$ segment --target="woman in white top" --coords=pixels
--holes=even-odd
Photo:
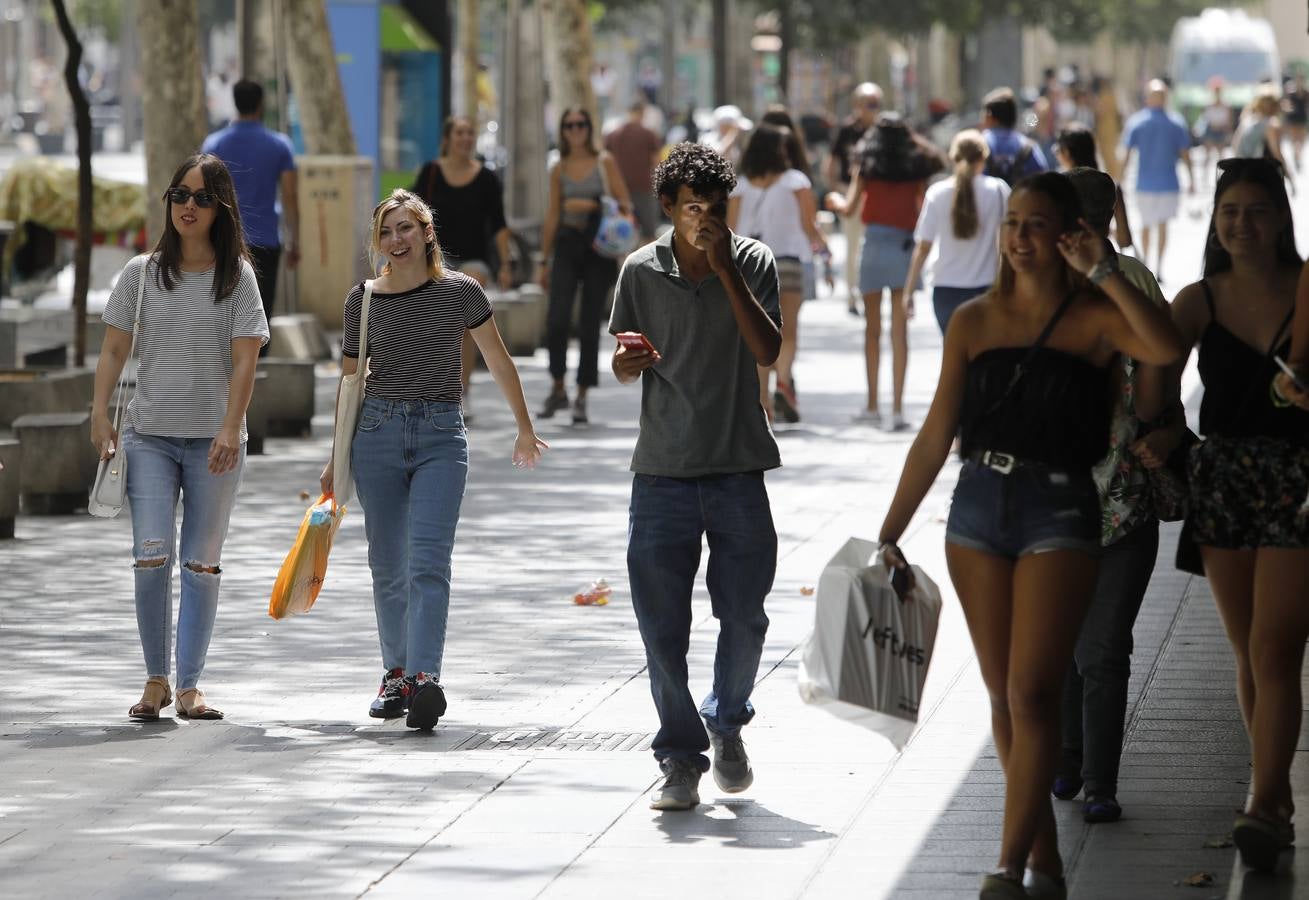
[[[179,717],[209,720],[223,718],[199,689],[218,606],[223,547],[246,456],[245,412],[252,394],[259,349],[268,341],[268,326],[243,234],[234,186],[228,169],[216,156],[192,155],[177,169],[163,198],[166,212],[163,231],[153,252],[126,264],[103,312],[106,330],[96,374],[90,437],[102,459],[122,451],[129,461],[126,487],[132,520],[136,619],[148,677],[141,699],[127,714],[136,721],[155,721],[174,698],[170,682],[169,646],[173,635],[173,571],[180,566],[180,590],[176,628],[176,707]],[[135,330],[138,361],[135,393],[126,411],[121,435],[115,433],[108,407],[131,350]],[[180,495],[182,511],[180,530],[176,522]]]
[[[817,206],[808,176],[791,166],[788,148],[789,129],[762,124],[752,135],[742,157],[741,178],[729,198],[728,225],[735,232],[759,240],[773,251],[778,269],[782,320],[782,347],[772,368],[759,368],[761,402],[769,413],[789,423],[799,422],[799,415],[792,372],[798,341],[798,315],[804,292],[804,262],[812,258],[814,250],[825,249],[826,244],[815,223]],[[769,404],[770,373],[775,370],[777,374],[775,391]]]
[[[949,155],[954,165],[954,178],[938,182],[928,188],[914,234],[916,242],[905,284],[914,286],[933,248],[938,248],[932,268],[932,295],[933,307],[942,335],[954,310],[967,301],[987,291],[995,277],[998,263],[998,230],[1007,206],[1010,188],[1003,180],[982,174],[989,151],[983,134],[970,128],[957,134],[951,144]]]

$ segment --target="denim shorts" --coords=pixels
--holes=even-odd
[[[1072,473],[1033,466],[1019,466],[1005,474],[971,459],[963,465],[954,494],[947,523],[946,542],[1010,559],[1054,550],[1075,550],[1095,556],[1100,555],[1100,503],[1090,473]]]
[[[860,290],[862,294],[877,293],[887,287],[896,290],[903,288],[914,246],[913,232],[885,225],[874,223],[866,226],[861,250],[860,265]]]

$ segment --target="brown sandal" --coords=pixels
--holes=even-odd
[[[161,709],[170,705],[173,701],[173,696],[166,676],[152,676],[146,682],[141,701],[131,707],[128,714],[131,719],[146,722],[159,720]]]
[[[224,714],[219,710],[206,705],[203,693],[197,687],[180,691],[176,694],[177,710],[177,715],[185,719],[208,720],[218,720],[223,718]]]

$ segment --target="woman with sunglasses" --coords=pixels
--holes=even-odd
[[[1188,346],[1199,345],[1198,367],[1204,387],[1199,424],[1204,440],[1191,451],[1189,528],[1199,547],[1204,569],[1236,659],[1238,701],[1251,744],[1253,773],[1251,789],[1244,811],[1236,819],[1232,835],[1245,863],[1258,870],[1273,870],[1280,852],[1293,844],[1291,765],[1302,723],[1301,672],[1309,626],[1309,526],[1309,412],[1289,404],[1276,379],[1280,371],[1273,356],[1286,360],[1294,332],[1305,325],[1294,309],[1297,286],[1305,270],[1298,254],[1282,166],[1274,160],[1236,158],[1220,161],[1202,280],[1181,290],[1173,305],[1173,317]]]
[[[573,424],[587,424],[586,392],[597,384],[600,331],[606,297],[617,278],[617,262],[598,253],[592,246],[602,217],[601,198],[607,194],[615,198],[623,215],[631,217],[631,199],[614,158],[596,146],[590,113],[582,108],[567,108],[561,116],[559,131],[560,158],[549,170],[549,199],[545,218],[538,281],[549,293],[547,340],[552,389],[539,415],[545,419],[570,406],[565,384],[567,348],[575,297],[580,284],[582,296],[578,327],[580,350],[577,375],[577,394],[572,413]]]
[[[989,292],[958,307],[947,324],[940,379],[926,420],[912,446],[880,535],[886,565],[901,569],[907,565],[896,544],[939,473],[957,432],[964,461],[946,525],[946,557],[990,698],[994,740],[1006,781],[999,869],[982,880],[980,900],[1028,898],[1025,877],[1035,897],[1067,897],[1049,789],[1060,754],[1060,696],[1075,642],[1095,585],[1100,545],[1100,506],[1091,470],[1109,449],[1112,364],[1118,352],[1157,365],[1170,364],[1184,349],[1166,311],[1155,306],[1119,270],[1111,247],[1082,221],[1077,193],[1066,177],[1048,172],[1021,180],[1012,191],[1000,231],[1000,269]]]
[[[180,598],[176,632],[177,713],[188,719],[220,719],[224,714],[208,705],[198,686],[214,625],[219,595],[222,550],[245,459],[245,412],[251,397],[259,348],[269,340],[268,325],[243,236],[234,188],[228,169],[216,156],[201,154],[188,158],[176,171],[165,194],[165,227],[153,252],[129,262],[118,279],[102,317],[107,327],[96,373],[91,440],[102,458],[124,451],[129,461],[126,487],[132,517],[136,616],[148,677],[141,700],[128,711],[132,720],[153,721],[174,698],[169,681],[174,559],[181,560]],[[127,427],[115,434],[108,407],[132,344],[139,295],[140,303],[135,394],[123,416]],[[182,501],[181,539],[178,547],[176,515],[179,493]]]

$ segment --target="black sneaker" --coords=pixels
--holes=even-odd
[[[414,684],[409,700],[408,714],[406,722],[407,727],[427,731],[432,730],[446,710],[447,704],[443,690],[435,680],[420,672],[414,678]]]
[[[377,697],[370,706],[369,715],[376,718],[391,719],[405,715],[408,707],[409,689],[403,668],[396,668],[385,672]]]
[[[538,418],[551,418],[557,412],[568,408],[569,404],[569,399],[566,391],[557,391],[553,390],[545,401],[541,410],[538,414]]]

